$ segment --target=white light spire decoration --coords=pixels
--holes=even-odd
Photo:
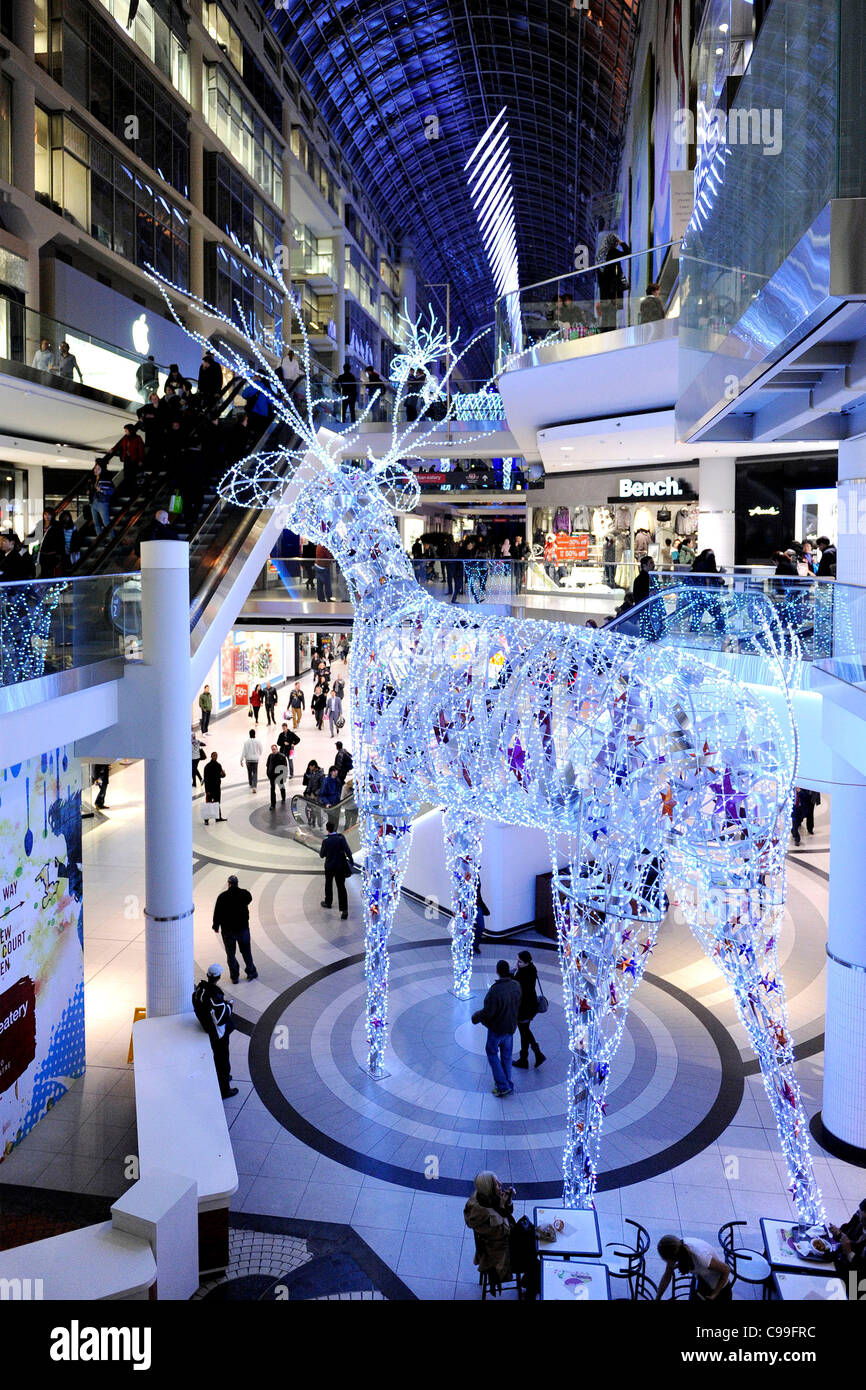
[[[798,744],[788,691],[799,649],[762,594],[674,589],[638,608],[635,635],[461,610],[435,599],[418,584],[393,520],[392,509],[413,505],[417,492],[394,451],[372,465],[340,464],[330,450],[347,436],[316,430],[311,408],[301,436],[310,446],[290,479],[283,470],[286,454],[253,456],[230,471],[221,490],[232,501],[278,508],[289,528],[328,547],[343,572],[355,610],[349,672],[356,788],[364,856],[368,1072],[383,1077],[388,1025],[388,946],[410,849],[413,821],[424,805],[441,806],[452,899],[453,992],[468,1000],[484,819],[542,829],[548,836],[569,1051],[567,1132],[564,1153],[564,1201],[570,1207],[592,1206],[610,1070],[632,998],[653,948],[669,897],[676,895],[693,932],[732,987],[739,1015],[758,1056],[799,1216],[807,1224],[825,1218],[814,1174],[776,952],[785,901],[784,865]],[[777,699],[762,701],[730,670],[701,659],[693,647],[707,615],[721,648],[764,656]],[[440,344],[434,320],[408,351],[424,355],[420,342]],[[394,426],[394,450],[406,443],[406,433]],[[291,420],[282,391],[272,397]]]
[[[511,352],[522,351],[522,320],[519,297],[519,270],[511,175],[508,124],[504,118],[507,108],[503,107],[482,136],[464,167],[468,174],[469,189],[497,293],[508,296],[506,302],[511,332]]]

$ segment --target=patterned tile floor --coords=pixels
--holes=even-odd
[[[374,1083],[362,1072],[363,946],[358,879],[351,882],[349,921],[321,910],[318,862],[307,848],[261,829],[266,790],[251,794],[238,761],[248,720],[236,714],[212,724],[207,751],[218,750],[229,774],[224,799],[228,823],[201,826],[195,805],[196,963],[201,971],[221,953],[210,927],[212,903],[232,870],[254,894],[253,941],[259,979],[232,989],[246,1031],[232,1037],[232,1062],[239,1095],[226,1104],[240,1180],[232,1205],[239,1220],[296,1222],[298,1241],[317,1222],[347,1226],[419,1298],[477,1299],[480,1295],[462,1208],[473,1171],[492,1164],[518,1186],[518,1215],[556,1190],[562,1134],[565,1051],[554,954],[531,938],[553,1007],[537,1026],[548,1060],[542,1070],[518,1073],[518,1092],[505,1104],[492,1098],[480,1031],[467,1021],[471,1009],[448,994],[447,923],[404,899],[393,936],[393,1028],[387,1081]],[[722,1221],[744,1219],[747,1243],[759,1242],[758,1217],[791,1214],[772,1114],[724,981],[691,938],[674,907],[656,946],[652,974],[637,993],[613,1075],[597,1205],[604,1242],[622,1240],[625,1217],[641,1220],[654,1240],[669,1229],[713,1240]],[[135,1140],[133,1083],[126,1059],[133,1008],[143,1002],[142,771],[135,764],[111,781],[108,816],[85,833],[85,941],[88,1072],[0,1169],[0,1181],[115,1197],[123,1190]],[[796,1042],[813,1045],[797,1069],[809,1114],[820,1108],[829,827],[827,804],[819,811],[815,837],[789,856],[789,904],[781,954]],[[814,1148],[830,1219],[843,1220],[863,1194],[864,1173]],[[297,763],[329,760],[333,745],[306,713]],[[474,984],[483,990],[498,951],[493,946],[483,952]]]

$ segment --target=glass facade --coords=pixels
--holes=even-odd
[[[37,62],[104,126],[127,145],[131,152],[183,195],[188,197],[189,157],[186,114],[147,73],[144,67],[132,61],[127,48],[101,20],[77,0],[36,0],[35,40]],[[155,64],[171,73],[171,33],[162,19],[159,32],[167,41],[157,45],[157,17],[149,5],[143,3],[135,20],[137,26],[146,10],[152,35]],[[119,13],[124,9],[119,0],[114,0]]]
[[[182,10],[175,0],[141,0],[130,28],[126,26],[130,8],[129,0],[99,0],[104,7],[153,63],[169,80],[183,98],[190,100],[190,82],[187,34]]]
[[[348,246],[345,249],[346,272],[345,277],[345,289],[356,297],[364,309],[374,318],[378,316],[378,283],[376,275],[366,266],[357,248]]]
[[[293,218],[292,226],[291,275],[327,275],[336,282],[337,272],[332,238],[320,238],[308,227]]]
[[[188,288],[189,266],[189,235],[186,214],[150,185],[131,166],[66,115],[48,113],[37,105],[35,128],[36,197],[131,263],[143,268],[150,264],[180,287]]]
[[[216,64],[205,64],[205,119],[210,126],[258,186],[277,204],[282,204],[282,182],[281,149],[241,91]]]
[[[279,341],[282,329],[282,299],[269,283],[255,273],[223,246],[212,242],[205,242],[205,298],[240,327],[243,317],[259,338],[263,338],[268,342]]]
[[[292,127],[291,142],[291,150],[331,207],[339,214],[339,192],[335,181],[323,161],[313,147],[304,131],[298,125]]]
[[[239,73],[243,73],[243,44],[240,34],[231,22],[222,7],[213,0],[205,0],[202,11],[202,18],[206,30],[226,54],[232,64]]]
[[[282,242],[282,220],[230,163],[224,156],[214,153],[206,153],[204,175],[204,211],[208,217],[253,259],[266,267],[274,262],[276,249]]]

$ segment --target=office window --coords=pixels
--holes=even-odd
[[[245,170],[272,200],[279,205],[282,201],[282,154],[280,145],[272,136],[238,87],[230,81],[225,72],[215,64],[206,64],[205,117],[206,121]]]
[[[241,328],[245,319],[257,337],[274,350],[281,337],[282,325],[282,299],[267,282],[252,271],[228,249],[218,243],[205,242],[205,298]]]
[[[207,31],[226,54],[232,64],[239,73],[243,73],[243,43],[239,32],[219,5],[212,0],[206,0],[203,9],[203,22]]]
[[[221,154],[205,153],[204,211],[237,245],[265,268],[274,261],[277,246],[282,243],[282,220]]]
[[[181,288],[188,287],[189,233],[185,214],[96,138],[89,135],[75,121],[62,113],[50,114],[37,105],[35,129],[36,190],[38,199],[68,218],[108,248],[140,267],[153,265]]]
[[[190,88],[187,29],[183,11],[177,0],[162,0],[157,10],[148,0],[140,0],[131,29],[127,29],[130,0],[100,0],[103,6],[127,34],[155,65],[171,82],[180,95],[189,100]]]

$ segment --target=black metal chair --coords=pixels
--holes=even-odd
[[[696,1285],[695,1275],[689,1274],[681,1274],[675,1269],[669,1287],[669,1298],[673,1300],[686,1300],[690,1298]]]
[[[609,1264],[610,1279],[625,1279],[628,1284],[630,1298],[635,1299],[635,1279],[644,1273],[646,1256],[650,1243],[649,1233],[641,1224],[626,1217],[625,1223],[635,1228],[634,1246],[621,1245],[616,1242],[608,1242],[605,1248],[612,1248],[615,1256],[622,1262],[617,1265]]]
[[[745,1247],[736,1245],[735,1227],[747,1227],[746,1221],[729,1221],[721,1226],[718,1231],[718,1237],[725,1261],[732,1270],[731,1287],[738,1280],[746,1284],[762,1286],[762,1300],[770,1299],[772,1292],[772,1269],[765,1255],[761,1252]]]
[[[658,1286],[642,1269],[635,1277],[632,1289],[632,1298],[636,1301],[655,1301],[658,1293]]]
[[[503,1288],[516,1287],[518,1301],[523,1301],[524,1293],[523,1276],[521,1272],[513,1273],[509,1280],[500,1281],[493,1271],[479,1271],[479,1282],[482,1292],[482,1301],[486,1300],[488,1296],[495,1298],[501,1295]],[[483,1247],[479,1241],[477,1233],[474,1233],[476,1254],[481,1255]]]
[[[513,1274],[509,1280],[499,1281],[494,1273],[487,1271],[479,1272],[479,1281],[482,1292],[482,1301],[486,1300],[489,1295],[492,1299],[500,1296],[504,1288],[516,1287],[518,1301],[523,1301],[524,1293],[522,1274]]]

